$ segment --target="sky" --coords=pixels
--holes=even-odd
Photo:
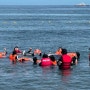
[[[0,0],[0,5],[75,5],[83,2],[88,5],[90,5],[90,0]]]

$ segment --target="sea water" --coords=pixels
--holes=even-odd
[[[89,52],[88,48],[90,47],[90,6],[51,6],[48,5],[44,6],[0,6],[0,51],[3,51],[3,48],[6,47],[8,53],[6,58],[4,58],[0,59],[0,89],[3,90],[90,90],[90,69],[88,57]],[[59,46],[60,47],[66,48],[69,52],[74,52],[78,51],[81,55],[79,60],[78,65],[74,66],[72,70],[66,71],[60,71],[57,66],[53,67],[49,67],[43,68],[38,66],[33,66],[32,62],[18,63],[15,65],[11,64],[8,57],[10,53],[12,53],[13,49],[15,46],[19,46],[19,47],[22,51],[24,50],[28,50],[31,46],[32,50],[33,50],[37,48],[41,49],[43,53],[47,53],[50,52],[55,53]]]

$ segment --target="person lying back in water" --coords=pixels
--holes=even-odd
[[[0,58],[2,58],[6,57],[7,51],[7,49],[5,47],[3,52],[0,52]]]

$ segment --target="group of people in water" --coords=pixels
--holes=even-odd
[[[16,64],[18,62],[32,61],[34,65],[45,66],[53,66],[51,65],[56,66],[58,66],[60,70],[61,69],[70,69],[72,65],[77,65],[78,61],[80,57],[80,53],[78,52],[67,52],[67,49],[63,48],[61,48],[61,47],[57,49],[55,53],[51,53],[45,54],[47,53],[41,53],[43,52],[39,49],[35,49],[33,52],[31,47],[26,53],[26,51],[22,51],[16,46],[13,50],[11,54],[9,56],[10,61],[14,64]],[[4,56],[8,53],[7,52],[5,48],[5,52],[2,53],[2,56]],[[41,58],[38,59],[36,55],[37,55]],[[27,57],[28,56],[30,57]],[[57,57],[59,58],[56,58]]]

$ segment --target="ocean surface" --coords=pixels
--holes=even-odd
[[[1,58],[0,61],[0,90],[90,90],[90,69],[88,57],[89,52],[88,48],[90,47],[90,6],[0,6],[0,52],[2,52],[4,47],[6,47],[8,52],[7,57],[5,58]],[[73,66],[73,70],[64,71],[60,71],[57,66],[53,67],[49,67],[43,68],[38,66],[33,66],[32,62],[18,63],[14,65],[10,62],[8,57],[9,55],[12,51],[15,46],[19,46],[19,47],[22,51],[25,50],[27,51],[30,47],[34,50],[34,49],[38,48],[42,50],[42,52],[48,53],[49,51],[53,53],[60,47],[66,48],[69,52],[76,52],[76,51],[80,52],[81,56],[77,66]]]

